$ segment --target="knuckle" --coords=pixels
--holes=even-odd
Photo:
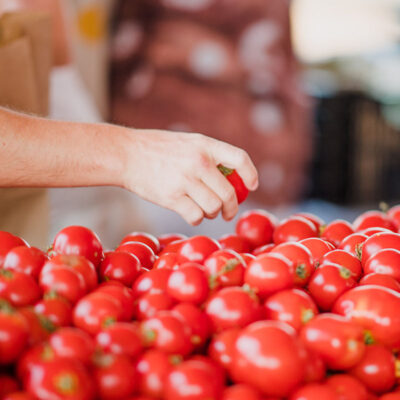
[[[223,197],[224,204],[225,203],[230,203],[235,201],[236,194],[234,189],[233,186],[229,185],[224,192],[222,197]]]
[[[207,214],[213,215],[218,213],[222,207],[222,201],[218,199],[216,199],[212,202],[210,202],[210,203],[207,210]]]
[[[187,220],[189,223],[190,224],[194,226],[199,225],[202,221],[204,217],[203,213],[200,210],[195,212],[188,216]]]
[[[249,155],[248,154],[245,150],[241,149],[239,149],[237,155],[239,165],[243,165],[247,163],[249,159]]]

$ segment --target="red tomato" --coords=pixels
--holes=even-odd
[[[333,312],[346,316],[359,325],[365,330],[366,339],[367,343],[376,342],[381,343],[391,348],[398,348],[400,344],[400,315],[398,311],[400,308],[400,294],[396,292],[386,288],[378,286],[360,286],[346,292],[338,299],[333,308]]]
[[[242,253],[240,254],[244,261],[245,261],[245,262],[246,267],[250,262],[256,258],[257,257],[251,254],[246,253]]]
[[[400,292],[400,283],[393,278],[392,276],[380,274],[378,273],[369,273],[362,278],[359,283],[360,286],[367,285],[375,285],[385,287],[393,290],[397,292]]]
[[[257,256],[259,255],[268,253],[272,251],[276,246],[274,243],[270,243],[256,248],[252,251],[252,255]]]
[[[17,307],[21,307],[33,304],[41,298],[41,291],[35,280],[30,276],[22,272],[2,269],[0,269],[0,297],[7,300],[13,305]]]
[[[380,394],[391,390],[395,384],[396,380],[396,360],[392,352],[382,345],[371,345],[366,347],[363,357],[349,372],[350,373],[357,378],[365,385],[367,389],[375,393]]]
[[[367,274],[375,272],[377,273],[391,276],[395,279],[400,282],[400,251],[398,250],[392,249],[383,249],[374,254],[368,259],[364,265],[364,273]]]
[[[178,254],[174,253],[167,253],[163,254],[156,260],[154,264],[153,269],[163,269],[161,268],[170,269],[178,269],[180,265],[179,260],[179,258]]]
[[[266,319],[275,320],[285,322],[293,327],[297,332],[307,323],[318,314],[318,310],[312,298],[305,292],[299,289],[291,289],[279,292],[269,297],[264,303]]]
[[[314,383],[310,383],[296,390],[289,398],[289,400],[322,400],[320,399],[327,400],[338,400],[336,393],[331,387],[326,384]]]
[[[179,354],[186,357],[193,349],[193,346],[191,342],[191,333],[190,329],[179,316],[170,311],[160,311],[153,317],[141,322],[141,335],[146,346],[158,349],[170,354]]]
[[[19,308],[18,312],[22,315],[26,322],[28,327],[29,335],[27,346],[31,346],[41,342],[45,341],[49,336],[56,328],[52,322],[45,316],[37,313],[30,307]]]
[[[7,253],[12,249],[19,246],[25,246],[29,247],[29,245],[22,239],[8,232],[2,231],[0,231],[0,267],[3,263]]]
[[[180,302],[188,302],[199,305],[205,301],[208,295],[209,290],[207,277],[201,265],[189,262],[181,265],[181,267],[177,270],[172,271],[168,279],[166,291],[169,296],[173,299]]]
[[[225,330],[215,335],[214,336],[208,348],[208,356],[216,362],[222,367],[230,371],[231,367],[232,367],[235,344],[241,330],[237,328]]]
[[[96,268],[103,257],[103,249],[100,241],[97,235],[91,230],[82,226],[70,226],[59,231],[54,240],[52,249],[56,254],[75,255],[83,256],[93,263]]]
[[[143,243],[139,242],[125,242],[119,246],[114,250],[117,252],[125,252],[131,254],[135,256],[139,259],[141,266],[151,270],[156,259],[155,253],[153,251],[149,246]]]
[[[346,268],[336,264],[325,262],[327,263],[321,265],[312,276],[309,283],[308,288],[311,295],[320,309],[324,311],[329,311],[339,296],[348,290],[356,286],[357,284],[356,280],[352,277],[352,272]]]
[[[251,210],[242,214],[236,224],[236,234],[248,241],[253,248],[255,248],[272,242],[273,233],[277,222],[276,217],[264,210]]]
[[[326,384],[332,388],[336,393],[338,397],[338,400],[367,400],[368,396],[367,390],[363,384],[358,380],[350,375],[344,374],[339,374],[331,376],[327,379]]]
[[[96,336],[96,343],[103,351],[115,354],[123,354],[130,357],[137,357],[142,351],[141,339],[138,327],[135,324],[126,322],[117,322],[99,332]]]
[[[248,241],[244,238],[236,234],[228,234],[223,236],[217,241],[220,243],[222,250],[226,249],[233,250],[239,253],[247,253],[251,252],[252,248],[252,247]]]
[[[363,267],[370,257],[375,254],[380,250],[389,248],[393,249],[400,250],[400,235],[395,233],[387,232],[379,233],[370,236],[364,243],[362,249],[362,256],[361,260]]]
[[[154,269],[145,272],[138,277],[134,283],[132,288],[134,297],[137,298],[142,295],[149,293],[161,293],[166,292],[167,288],[168,280],[171,274],[172,270],[164,268],[162,269]]]
[[[323,256],[323,255],[332,250],[334,250],[335,247],[330,243],[322,239],[318,238],[308,238],[300,241],[299,243],[303,245],[311,251],[312,257],[314,265],[314,266],[318,267],[320,263],[320,261]]]
[[[227,329],[238,327],[244,327],[253,322],[262,318],[262,309],[256,296],[250,293],[241,287],[227,287],[229,288],[224,288],[215,293],[207,302],[205,307],[205,311],[212,321],[214,328],[217,332]]]
[[[281,221],[275,229],[273,236],[273,240],[275,244],[281,244],[279,243],[298,241],[308,238],[318,236],[318,232],[314,224],[307,219],[303,217],[297,216],[293,216]]]
[[[0,399],[2,399],[7,396],[6,395],[10,394],[19,390],[19,385],[16,379],[15,379],[8,375],[2,374],[0,374]]]
[[[295,333],[295,330],[288,325],[277,321],[259,321],[248,326],[240,332],[235,344],[234,357],[231,370],[234,380],[238,383],[245,383],[253,386],[267,396],[286,397],[301,383],[304,377],[304,369],[305,353],[299,343]]]
[[[218,168],[231,184],[234,188],[236,195],[238,203],[239,204],[240,204],[245,201],[248,196],[249,192],[242,179],[235,169],[231,169],[220,164],[219,163]]]
[[[215,400],[219,399],[222,393],[223,388],[221,383],[215,374],[214,369],[212,368],[206,363],[199,360],[188,360],[176,366],[168,376],[165,386],[164,396],[165,400],[202,400],[206,399]]]
[[[203,264],[206,258],[214,252],[221,249],[220,244],[216,241],[206,236],[193,236],[182,243],[177,252],[181,263],[187,262],[189,261],[198,263]]]
[[[61,328],[51,335],[49,342],[50,346],[54,352],[55,355],[59,357],[74,359],[88,365],[90,363],[95,351],[95,344],[93,339],[85,332],[76,328],[69,327],[67,328]]]
[[[396,227],[398,230],[400,226],[400,205],[395,205],[397,206],[394,206],[387,211],[387,214],[388,216]]]
[[[325,226],[325,222],[319,217],[311,213],[304,212],[300,212],[293,215],[294,216],[299,216],[307,219],[311,222],[313,223],[317,230],[317,232],[319,232],[321,227]]]
[[[369,211],[363,213],[355,219],[353,223],[353,227],[355,231],[361,231],[365,229],[370,228],[381,227],[392,231],[396,231],[396,228],[390,217],[385,213],[378,211],[373,210]]]
[[[271,254],[267,253],[259,256],[249,264],[245,272],[244,282],[247,284],[263,299],[279,291],[293,287],[294,283],[294,270],[293,263],[283,256],[279,254]]]
[[[326,240],[333,244],[337,248],[343,240],[345,238],[350,235],[354,233],[353,228],[350,223],[344,220],[338,219],[328,224],[323,230],[321,234],[321,238]]]
[[[339,249],[341,249],[351,253],[351,254],[355,256],[361,261],[362,246],[365,241],[368,237],[367,235],[360,233],[355,233],[348,236],[343,239],[339,246]]]
[[[377,233],[388,233],[393,232],[385,228],[379,227],[370,227],[372,228],[368,228],[361,231],[359,232],[369,237]]]
[[[169,243],[165,245],[163,249],[159,254],[159,256],[160,256],[167,253],[178,253],[178,251],[183,243],[186,242],[187,238],[184,239],[176,240]]]
[[[393,392],[382,395],[384,396],[379,397],[379,400],[400,400],[400,392],[398,391],[394,392]]]
[[[223,393],[222,400],[262,400],[261,394],[255,389],[251,386],[246,384],[236,384],[226,388]]]
[[[354,279],[357,280],[361,277],[362,273],[362,267],[360,262],[358,258],[350,253],[346,251],[340,249],[336,249],[327,253],[322,257],[321,262],[321,267],[326,263],[332,263],[337,264],[350,270]]]
[[[326,375],[326,366],[322,359],[320,355],[315,352],[305,348],[307,354],[305,368],[305,377],[304,382],[307,383],[320,382],[324,380]]]
[[[292,262],[294,266],[294,284],[301,287],[305,286],[315,269],[313,262],[311,253],[309,249],[303,245],[299,243],[293,242],[286,242],[288,243],[283,243],[277,246],[272,250],[270,254],[278,253],[284,256]]]
[[[210,255],[204,262],[204,268],[209,280],[210,289],[214,289],[219,287],[234,286],[239,286],[243,284],[245,266],[245,262],[241,256],[233,250],[218,250]]]
[[[99,268],[99,275],[102,280],[113,280],[118,281],[127,286],[132,286],[135,280],[139,275],[141,270],[140,267],[141,267],[139,259],[134,255],[129,253],[123,252],[109,252],[102,261]]]
[[[358,363],[361,359],[365,350],[365,345],[363,339],[363,331],[361,327],[341,316],[333,314],[325,313],[317,316],[301,329],[300,336],[308,349],[315,352],[319,355],[329,368],[336,370],[351,368]]]
[[[98,356],[95,362],[95,367],[93,372],[93,376],[97,389],[99,399],[104,400],[119,400],[132,395],[137,387],[137,378],[135,366],[129,357],[119,354],[106,354]]]
[[[43,265],[47,259],[46,253],[35,247],[28,247],[24,245],[12,248],[5,257],[4,261],[3,268],[7,270],[11,270],[25,273],[31,276],[35,279],[37,279]]]
[[[150,292],[143,295],[136,300],[135,305],[135,318],[140,321],[149,318],[153,317],[158,311],[169,310],[174,306],[175,302],[168,294],[160,292],[161,293],[152,293]]]
[[[168,233],[170,234],[165,234],[158,237],[158,240],[160,244],[160,249],[162,252],[167,245],[176,241],[179,241],[187,239],[187,236],[182,234],[174,233]]]
[[[17,391],[19,392],[14,392],[7,395],[2,398],[2,400],[35,400],[35,398],[25,391]]]
[[[35,304],[34,309],[37,314],[41,316],[44,316],[49,319],[54,326],[57,327],[69,326],[72,322],[72,307],[70,303],[65,299],[61,297],[53,296],[55,297],[50,296],[41,300]]]
[[[154,236],[148,233],[142,232],[133,232],[127,235],[121,240],[120,245],[127,242],[139,242],[143,243],[147,245],[153,250],[154,254],[158,254],[160,250],[160,243],[158,239]]]

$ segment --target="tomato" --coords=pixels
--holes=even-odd
[[[348,252],[355,256],[360,260],[361,258],[362,246],[365,241],[368,237],[367,235],[360,233],[353,233],[343,239],[338,248]]]
[[[161,293],[166,292],[167,288],[168,281],[171,274],[172,270],[164,268],[162,269],[154,269],[145,272],[138,277],[134,283],[132,288],[134,297],[136,298],[142,295],[149,293]]]
[[[3,400],[35,400],[35,398],[25,391],[19,391],[8,394],[1,399]]]
[[[346,251],[340,249],[336,249],[327,253],[322,257],[320,266],[322,266],[326,263],[334,263],[346,268],[351,271],[352,276],[355,280],[359,280],[363,272],[362,268],[361,263],[357,257],[350,253]]]
[[[256,258],[257,257],[251,254],[246,253],[242,253],[240,254],[244,261],[245,261],[245,262],[246,267],[250,262]]]
[[[151,269],[153,265],[156,260],[156,256],[152,249],[147,245],[141,242],[125,242],[119,246],[114,250],[117,252],[125,252],[131,254],[135,256],[139,259],[140,263],[144,268]]]
[[[51,348],[56,356],[66,358],[74,359],[86,364],[90,363],[95,350],[95,344],[93,339],[85,332],[79,329],[71,327],[66,328],[61,328],[51,335],[49,342]]]
[[[387,249],[389,248],[393,249],[400,250],[400,235],[395,233],[388,232],[378,233],[371,236],[364,242],[362,249],[362,255],[361,260],[363,267],[370,257],[375,254],[379,251],[383,249]]]
[[[75,326],[93,335],[97,334],[101,330],[114,322],[122,320],[122,309],[121,302],[117,299],[106,293],[94,292],[82,298],[75,306],[73,314],[73,321]]]
[[[143,243],[147,245],[153,250],[154,254],[158,254],[160,250],[160,243],[158,239],[154,236],[148,233],[142,232],[132,232],[124,237],[121,241],[120,244],[122,244],[128,242],[139,242]]]
[[[30,276],[22,272],[2,269],[0,269],[0,297],[9,301],[13,305],[17,307],[21,307],[33,304],[41,298],[41,291],[35,280]]]
[[[214,336],[208,348],[208,355],[216,362],[227,370],[231,370],[232,365],[235,346],[236,341],[241,331],[239,328],[234,328],[225,330],[215,335]]]
[[[303,245],[310,250],[312,256],[313,262],[315,267],[319,267],[320,261],[323,256],[323,255],[332,250],[336,248],[330,243],[329,242],[319,238],[308,238],[300,241],[299,243]]]
[[[160,256],[167,253],[178,253],[178,251],[184,242],[186,242],[187,238],[184,239],[176,240],[166,244],[162,251],[159,253],[159,257]]]
[[[360,286],[365,285],[375,285],[385,287],[393,290],[397,292],[400,292],[400,285],[399,281],[396,281],[392,276],[376,273],[369,273],[362,278],[359,283]]]
[[[239,254],[232,250],[218,250],[210,255],[204,262],[204,269],[208,277],[210,289],[214,289],[219,287],[234,286],[239,286],[243,284],[245,266],[245,262]]]
[[[290,325],[297,331],[299,331],[303,325],[307,323],[318,314],[318,310],[312,298],[305,292],[299,289],[291,289],[279,292],[269,297],[264,303],[266,320],[267,319],[285,322]]]
[[[385,394],[378,399],[380,400],[400,400],[400,392],[396,391],[397,392],[393,392]]]
[[[387,211],[387,214],[388,216],[396,227],[398,230],[400,226],[400,205],[395,205],[397,206],[394,206]]]
[[[182,243],[177,252],[179,256],[180,263],[188,262],[189,261],[198,263],[203,264],[206,258],[214,252],[221,249],[221,245],[216,241],[206,236],[193,236]]]
[[[179,354],[186,357],[193,349],[193,346],[191,342],[191,333],[190,329],[178,315],[170,311],[160,311],[153,317],[143,321],[140,327],[143,341],[147,347],[153,347],[171,354]]]
[[[389,233],[393,232],[385,228],[379,227],[370,227],[372,228],[368,228],[361,231],[359,232],[369,237],[374,235],[377,233]]]
[[[354,229],[350,223],[344,220],[340,219],[336,219],[330,223],[323,229],[321,234],[321,238],[326,240],[333,244],[337,248],[343,240],[345,238],[350,235],[354,233]]]
[[[137,387],[137,378],[135,365],[126,355],[104,354],[97,357],[95,361],[95,367],[93,373],[93,377],[96,384],[99,399],[104,400],[119,400],[132,395]]]
[[[96,268],[103,257],[103,249],[100,241],[97,235],[91,230],[82,226],[68,226],[57,233],[54,239],[52,249],[56,254],[75,255],[83,256],[93,263]]]
[[[305,286],[315,269],[313,262],[311,253],[308,248],[301,244],[296,242],[287,242],[281,244],[277,246],[272,250],[270,254],[274,254],[278,253],[284,256],[291,261],[294,265],[294,284],[301,287]]]
[[[136,368],[138,379],[138,385],[140,393],[150,397],[161,398],[164,392],[164,386],[167,378],[173,367],[173,363],[170,356],[163,352],[158,350],[149,350],[142,355],[137,361]]]
[[[321,227],[325,226],[325,222],[319,217],[311,213],[304,212],[300,212],[293,215],[294,216],[299,216],[304,218],[308,220],[313,223],[317,230],[317,232],[319,232]]]
[[[311,295],[320,309],[324,311],[329,311],[339,296],[348,290],[356,286],[357,284],[356,280],[352,277],[352,272],[348,269],[337,264],[329,263],[327,262],[321,265],[321,267],[317,269],[311,278],[308,287],[308,289]]]
[[[227,167],[220,164],[217,166],[220,171],[227,179],[233,187],[235,191],[238,203],[239,204],[240,204],[245,201],[248,196],[249,192],[242,179],[235,169],[232,169]]]
[[[330,386],[326,384],[314,383],[310,383],[296,390],[289,398],[289,400],[338,400],[336,393]]]
[[[195,354],[189,359],[192,361],[197,361],[204,365],[205,368],[209,370],[213,375],[216,384],[217,384],[223,387],[225,383],[226,379],[226,373],[224,369],[220,364],[215,361],[204,355],[199,354]]]
[[[252,251],[252,255],[257,256],[259,255],[268,253],[272,251],[276,246],[274,243],[270,243],[258,247],[256,248]]]
[[[205,301],[208,295],[209,290],[207,277],[201,265],[191,262],[181,264],[181,267],[177,270],[172,271],[168,278],[167,287],[167,293],[173,299],[180,302],[188,302],[199,305]]]
[[[251,244],[244,238],[236,234],[227,234],[223,236],[217,241],[220,243],[222,249],[224,250],[226,249],[233,250],[239,253],[247,253],[251,252],[252,248]]]
[[[47,259],[46,253],[35,247],[19,246],[11,249],[7,254],[4,259],[3,268],[7,270],[11,270],[25,273],[31,276],[35,279],[37,279],[43,265]]]
[[[10,394],[19,390],[19,385],[16,379],[15,379],[8,375],[2,374],[0,374],[0,399],[3,399],[6,395]]]
[[[19,308],[18,312],[22,315],[26,322],[28,327],[29,335],[27,346],[31,346],[36,344],[42,342],[47,339],[52,332],[56,329],[55,325],[45,316],[35,312],[31,307]]]
[[[286,242],[300,241],[300,240],[312,237],[318,236],[318,232],[314,224],[307,219],[303,217],[298,216],[295,216],[282,220],[274,230],[273,239],[274,243],[278,244]]]
[[[244,282],[252,288],[263,299],[276,292],[293,287],[294,283],[294,270],[293,263],[283,256],[279,254],[271,254],[267,253],[259,256],[249,264],[245,272]]]
[[[117,322],[99,332],[96,336],[96,344],[105,352],[109,352],[115,354],[124,354],[131,357],[137,357],[142,351],[141,339],[138,327],[135,324],[126,322]]]
[[[251,210],[242,214],[236,224],[236,234],[248,241],[253,248],[255,248],[272,242],[273,234],[277,222],[276,217],[264,210]]]
[[[131,286],[139,275],[141,270],[140,267],[141,267],[140,262],[138,258],[132,254],[124,252],[109,252],[102,261],[99,268],[99,275],[102,280],[113,280],[118,281],[127,286]]]
[[[212,321],[214,328],[217,332],[227,329],[238,327],[244,327],[253,322],[262,318],[262,309],[256,296],[250,293],[241,287],[228,287],[220,290],[213,295],[207,302],[205,307],[205,311]]]
[[[226,388],[223,393],[222,400],[244,400],[242,399],[251,400],[262,400],[261,394],[255,389],[252,386],[244,384],[236,384]]]
[[[34,309],[36,313],[47,318],[56,327],[60,327],[67,326],[71,325],[72,321],[72,307],[70,303],[65,299],[61,297],[54,296],[46,297],[35,304]]]
[[[400,309],[400,294],[396,292],[386,288],[378,286],[360,286],[346,292],[338,299],[333,308],[333,312],[346,316],[359,325],[365,330],[366,340],[369,343],[373,342],[381,343],[391,348],[398,348],[400,344],[400,314],[396,311]]]
[[[237,383],[245,383],[253,386],[267,396],[286,397],[301,383],[304,377],[304,368],[305,354],[295,334],[295,330],[288,325],[277,321],[260,321],[252,324],[243,329],[239,334],[235,343],[232,367],[231,372],[234,379]]]
[[[381,227],[392,231],[396,231],[396,228],[390,217],[387,214],[380,211],[371,210],[363,213],[357,217],[353,223],[353,229],[356,231],[361,231],[365,229],[370,228]]]
[[[160,292],[161,293],[152,293],[150,292],[143,295],[136,300],[135,305],[135,318],[140,321],[149,318],[153,317],[158,311],[167,310],[171,309],[174,306],[175,302],[168,294]]]
[[[174,233],[168,233],[170,234],[165,234],[158,237],[158,240],[160,244],[160,249],[162,252],[167,245],[176,241],[179,241],[187,239],[187,236],[182,234]]]
[[[305,349],[307,354],[306,358],[305,369],[305,375],[304,382],[307,383],[320,382],[324,380],[326,375],[326,366],[322,359],[320,355],[313,351],[309,349]]]
[[[382,345],[371,345],[366,347],[363,358],[348,372],[360,380],[365,385],[367,389],[375,393],[380,394],[391,390],[395,384],[396,380],[396,360],[391,351]]]
[[[176,366],[168,376],[165,385],[164,396],[165,400],[218,400],[221,396],[223,387],[220,381],[216,376],[213,368],[212,368],[206,363],[199,360],[188,360]]]
[[[3,263],[7,253],[12,249],[19,246],[24,246],[29,247],[29,245],[22,239],[8,232],[2,231],[0,231],[0,265],[1,267]]]
[[[336,370],[351,368],[358,363],[361,359],[365,350],[365,345],[363,339],[363,329],[355,323],[348,320],[342,316],[326,313],[317,316],[302,328],[300,335],[302,340],[308,349],[315,352],[319,355],[329,368]]]
[[[170,269],[178,269],[180,265],[179,261],[179,257],[178,254],[174,253],[167,253],[163,254],[156,260],[154,264],[153,269],[159,269],[163,268]]]
[[[379,251],[372,255],[366,262],[364,266],[364,273],[367,274],[375,272],[378,273],[391,276],[395,279],[400,282],[400,252],[399,250],[387,248]]]
[[[367,390],[363,384],[358,380],[350,375],[344,374],[338,374],[330,377],[326,380],[326,384],[332,388],[336,393],[338,397],[338,400],[367,400],[368,396]]]
[[[211,335],[212,331],[212,322],[207,314],[198,308],[194,305],[190,303],[180,303],[173,307],[172,311],[182,319],[186,325],[190,327],[191,333],[191,343],[197,347],[202,346]]]

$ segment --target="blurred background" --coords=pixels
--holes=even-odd
[[[0,0],[0,12],[33,9],[48,12],[53,20],[53,39],[54,67],[50,75],[49,114],[51,118],[92,122],[105,121],[140,128],[154,128],[200,132],[245,148],[256,164],[260,175],[260,189],[241,207],[246,208],[266,208],[281,217],[298,210],[313,212],[328,221],[339,217],[351,220],[364,209],[377,208],[381,201],[394,205],[400,198],[400,0],[242,0]],[[207,221],[198,228],[189,227],[173,213],[142,201],[133,195],[115,188],[83,188],[49,190],[51,237],[66,224],[80,224],[90,226],[110,248],[125,234],[133,230],[146,230],[155,234],[177,231],[188,234],[206,233],[216,237],[233,230],[233,224],[221,220]]]

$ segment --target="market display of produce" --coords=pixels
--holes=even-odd
[[[148,233],[134,232],[123,238],[117,248],[106,252],[95,232],[80,226],[69,226],[58,232],[48,252],[30,246],[24,240],[6,232],[0,232],[0,398],[4,400],[149,400],[154,399],[177,400],[400,400],[400,205],[386,212],[372,211],[363,213],[352,223],[337,219],[327,225],[314,214],[300,213],[280,221],[267,211],[253,210],[241,215],[236,225],[236,231],[217,240],[204,236],[185,237],[181,234],[168,234],[157,238]]]

